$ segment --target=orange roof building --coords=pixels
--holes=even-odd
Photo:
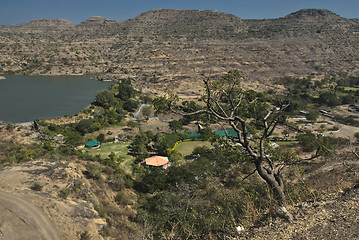
[[[158,156],[154,156],[150,157],[146,159],[145,160],[146,165],[153,166],[163,166],[169,163],[168,157]]]

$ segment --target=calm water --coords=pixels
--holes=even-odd
[[[3,121],[17,123],[31,121],[37,119],[74,114],[91,103],[98,91],[108,88],[112,84],[109,82],[101,82],[90,78],[90,76],[53,76],[49,77],[39,76],[5,76],[7,79],[0,79],[0,120]]]

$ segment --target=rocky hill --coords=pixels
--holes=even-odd
[[[357,188],[343,193],[337,193],[328,195],[316,202],[304,202],[292,207],[291,210],[296,214],[296,220],[290,224],[278,219],[267,219],[257,226],[246,230],[240,233],[240,237],[237,239],[250,239],[254,240],[259,239],[340,239],[356,239],[359,233],[359,221],[358,214],[359,206],[358,202],[359,198],[359,189]]]
[[[145,89],[175,88],[179,92],[188,92],[188,83],[196,83],[192,89],[195,94],[203,76],[212,76],[221,75],[231,69],[237,68],[243,71],[249,81],[244,83],[244,87],[259,88],[267,86],[271,79],[287,75],[302,77],[310,75],[319,76],[343,72],[353,75],[358,75],[359,50],[355,47],[359,44],[359,19],[345,19],[327,10],[315,9],[301,10],[278,19],[245,20],[230,14],[214,11],[157,9],[145,13],[126,21],[114,21],[99,17],[93,17],[77,25],[65,20],[35,20],[30,23],[0,27],[0,74],[43,74],[47,75],[68,74],[106,73],[101,78],[115,79],[123,77],[134,77],[137,87]]]
[[[60,30],[72,27],[73,27],[77,24],[72,23],[71,21],[59,19],[36,19],[28,23],[16,25],[12,26],[15,28],[24,29],[41,29],[46,31],[47,30]]]

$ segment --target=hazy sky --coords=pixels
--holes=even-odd
[[[359,0],[175,0],[177,1],[169,0],[0,0],[0,25],[24,23],[39,18],[45,18],[66,19],[76,23],[79,23],[93,16],[101,16],[113,20],[125,20],[133,18],[143,12],[158,8],[183,9],[210,10],[218,10],[224,12],[233,14],[241,18],[248,19],[279,18],[301,9],[312,8],[328,9],[345,18],[359,18]]]

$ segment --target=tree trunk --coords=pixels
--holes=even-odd
[[[278,207],[277,214],[282,218],[288,221],[289,222],[293,222],[293,217],[291,213],[287,211],[286,205],[287,207],[286,198],[284,192],[284,187],[282,179],[283,178],[279,175],[274,173],[272,169],[268,170],[267,170],[263,167],[261,159],[256,159],[256,168],[259,174],[273,190],[274,196],[277,201],[279,206]]]

